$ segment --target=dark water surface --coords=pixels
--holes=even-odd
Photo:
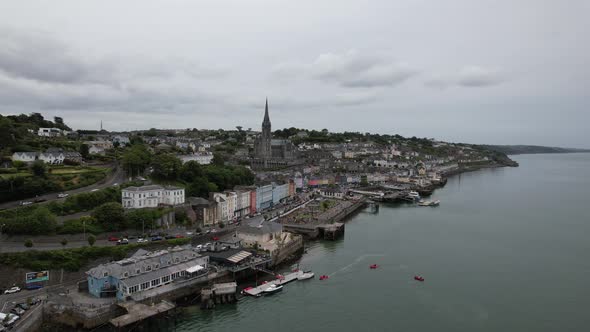
[[[301,265],[312,269],[317,275],[328,274],[332,277],[326,281],[313,280],[288,284],[280,294],[259,298],[243,298],[235,305],[224,305],[210,311],[202,311],[196,307],[186,308],[176,325],[176,331],[446,331],[590,331],[590,154],[553,154],[515,156],[521,167],[483,170],[450,178],[445,188],[436,191],[432,198],[441,200],[441,207],[381,206],[379,214],[360,213],[347,222],[344,240],[333,242],[313,242],[309,244],[309,252],[301,259]],[[423,275],[427,280],[422,284],[413,280],[415,274]],[[367,267],[373,263],[380,264],[380,269],[371,270]]]

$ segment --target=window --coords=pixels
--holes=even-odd
[[[158,278],[159,279],[152,280],[151,283],[152,287],[154,287],[158,285],[160,285],[160,279]]]
[[[188,259],[188,257],[186,256],[184,256],[184,261],[187,261]]]
[[[169,259],[167,262],[167,265],[170,265],[171,263],[171,261]]]
[[[129,276],[128,272],[125,272],[123,275],[124,278],[127,278]]]
[[[151,265],[149,265],[146,267],[146,271],[151,271],[152,269]]]
[[[140,274],[140,269],[136,269],[136,274]]]
[[[103,277],[107,277],[108,276],[108,272],[104,272],[103,275]]]
[[[159,264],[155,264],[154,269],[158,269],[159,268]]]
[[[144,290],[150,288],[150,283],[148,282],[143,283],[141,285],[141,289]]]
[[[170,276],[166,276],[162,277],[162,283],[166,283],[170,281]]]
[[[176,257],[175,260],[176,263],[179,263],[180,262],[180,258],[178,257]]]

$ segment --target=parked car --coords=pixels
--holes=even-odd
[[[31,305],[35,305],[41,302],[41,299],[37,297],[35,297],[31,299]]]
[[[202,250],[203,249],[203,245],[197,245],[196,248],[198,250]]]
[[[215,236],[213,236],[212,239],[214,241],[218,241],[219,239],[219,237]]]
[[[69,194],[65,193],[61,193],[56,196],[59,198],[65,198],[69,196]]]
[[[211,233],[211,230],[207,230],[206,233],[207,234]]]
[[[11,313],[21,316],[25,313],[25,310],[21,309],[23,308],[17,307],[13,307],[15,308],[11,309]]]
[[[176,238],[184,238],[186,237],[180,234],[177,235],[173,237]]]
[[[119,241],[120,239],[118,237],[114,236],[109,236],[108,239],[108,241]]]
[[[176,237],[173,235],[166,235],[165,238],[165,239],[169,240],[167,239],[173,239]]]
[[[95,189],[97,188],[90,190],[90,192],[95,192],[99,190],[100,189]]]
[[[39,197],[37,196],[33,201],[34,203],[38,203],[46,201],[46,198]]]
[[[20,204],[22,206],[24,206],[29,205],[34,203],[30,201],[21,201]]]
[[[20,317],[20,316],[12,314],[12,313],[7,314],[3,313],[0,312],[0,322],[1,322],[6,326],[10,326],[14,324]]]
[[[164,239],[160,236],[155,236],[151,238],[151,241],[160,241]]]
[[[212,233],[216,233],[218,231],[216,229],[212,229],[211,231]]]
[[[150,242],[146,239],[142,238],[138,238],[137,241],[137,243],[145,243]]]
[[[19,287],[15,286],[13,287],[8,289],[4,291],[4,294],[11,294],[16,293],[21,291],[21,289]]]
[[[129,244],[129,240],[127,238],[123,238],[123,239],[118,240],[116,244],[119,245],[124,245]]]
[[[118,186],[119,184],[118,183],[114,183],[113,186]]]
[[[187,234],[185,235],[189,236],[193,235],[193,232],[189,232],[191,231],[185,233]]]
[[[26,303],[21,303],[17,304],[17,306],[24,310],[28,310],[30,308],[28,304]]]

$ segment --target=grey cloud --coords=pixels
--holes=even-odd
[[[490,69],[477,66],[467,66],[462,68],[458,76],[458,84],[462,86],[471,87],[478,87],[489,86],[498,84],[502,82],[502,77],[500,77],[499,71],[494,69]]]
[[[328,53],[320,54],[313,62],[309,63],[286,62],[277,65],[273,68],[272,77],[279,80],[285,80],[299,76],[304,75],[323,82],[337,85],[342,87],[359,88],[365,88],[391,86],[403,83],[410,78],[419,72],[407,64],[393,61],[387,57],[375,55],[365,55],[353,50],[343,53]]]
[[[443,89],[453,86],[468,87],[484,87],[491,86],[503,83],[506,79],[499,69],[487,68],[479,66],[465,66],[453,74],[442,75],[440,74],[434,74],[424,81],[424,85],[432,88]]]

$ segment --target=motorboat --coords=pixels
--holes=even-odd
[[[373,264],[368,267],[371,269],[377,269],[378,267],[378,265],[377,264]]]
[[[422,200],[418,202],[418,206],[431,207],[440,205],[440,200],[430,201],[426,201]]]
[[[419,200],[420,198],[420,194],[418,192],[414,191],[410,191],[408,194],[408,197],[413,199],[415,200]]]
[[[297,277],[298,280],[306,280],[314,278],[314,273],[310,271],[307,271]]]
[[[424,280],[424,277],[417,275],[415,277],[414,275],[414,280],[422,282],[424,282],[425,278]]]
[[[273,294],[282,291],[283,287],[284,286],[272,284],[267,288],[262,291],[266,294]]]

